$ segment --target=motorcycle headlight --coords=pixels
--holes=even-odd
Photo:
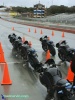
[[[63,94],[63,91],[61,89],[59,92],[58,90],[58,94]]]

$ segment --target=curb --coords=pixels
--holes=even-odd
[[[75,34],[75,30],[71,29],[58,28],[54,27],[46,26],[42,26],[39,24],[40,25],[28,24],[27,23],[25,24],[21,22],[17,22],[11,21],[1,18],[1,19],[6,21],[15,23],[24,25],[36,27],[47,29],[59,31],[62,31],[70,33]]]

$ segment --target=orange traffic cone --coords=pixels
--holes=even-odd
[[[3,78],[1,84],[3,85],[7,85],[12,84],[12,80],[11,82],[9,73],[8,69],[8,66],[6,62],[4,65],[4,67]]]
[[[37,33],[35,28],[34,33]]]
[[[25,37],[23,37],[22,40],[23,44],[25,41]]]
[[[62,32],[62,37],[66,37],[64,35],[64,32]]]
[[[31,48],[32,44],[30,40],[28,44],[30,45]]]
[[[54,31],[52,31],[52,36],[54,36]]]
[[[2,45],[0,41],[0,53],[3,53]]]
[[[51,58],[50,53],[49,49],[48,51],[47,49],[46,56],[46,61]]]
[[[70,67],[68,69],[68,73],[66,79],[70,81],[71,82],[73,82],[74,76],[74,74],[71,70],[71,64],[70,62]]]
[[[44,34],[43,33],[41,28],[40,34]]]
[[[0,63],[5,63],[5,61],[4,54],[2,53],[0,53]]]
[[[12,30],[14,30],[14,27],[12,27]]]
[[[28,32],[30,32],[30,28],[29,27]]]

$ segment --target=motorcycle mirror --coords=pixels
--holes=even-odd
[[[42,41],[42,38],[40,38],[40,41]]]
[[[57,49],[59,47],[59,43],[57,43],[56,45]]]
[[[46,38],[47,38],[47,34],[46,36],[43,37]]]
[[[28,41],[25,41],[24,44],[28,44]]]
[[[12,35],[8,35],[8,38],[12,37],[10,36]]]
[[[18,39],[22,39],[19,35]]]
[[[14,32],[12,35],[16,36],[16,34]]]

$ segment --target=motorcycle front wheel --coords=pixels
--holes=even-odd
[[[65,61],[65,60],[64,56],[60,53],[58,53],[58,57],[63,61]]]
[[[50,52],[52,56],[55,56],[56,55],[56,51],[54,47],[52,46],[50,47],[49,48]]]
[[[35,57],[30,57],[29,60],[30,65],[35,69],[36,69],[36,66],[35,65],[39,63],[38,59]]]
[[[43,46],[42,44],[42,49],[46,52],[48,50],[48,46],[46,45]]]

